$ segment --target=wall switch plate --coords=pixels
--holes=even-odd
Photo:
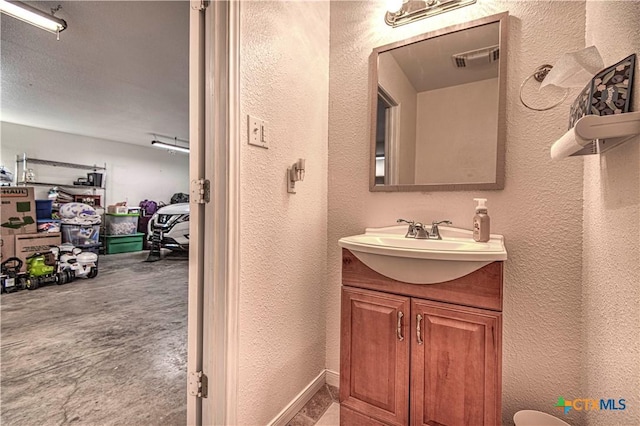
[[[248,115],[248,142],[250,145],[259,146],[268,149],[267,126],[267,122],[258,118]]]

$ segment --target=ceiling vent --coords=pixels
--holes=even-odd
[[[495,45],[470,51],[452,55],[454,65],[458,68],[467,68],[490,64],[497,61],[499,58],[499,46]]]

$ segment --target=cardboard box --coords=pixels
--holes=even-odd
[[[36,213],[36,208],[33,187],[0,187],[0,202],[1,206],[0,213],[0,233],[3,235],[10,235],[29,234],[37,232]]]
[[[52,246],[57,246],[61,244],[61,233],[36,233],[32,234],[15,235],[15,256],[19,258],[26,263],[26,258],[38,252],[48,252]]]
[[[107,213],[112,214],[127,214],[128,212],[128,207],[125,205],[111,205],[107,207]]]
[[[10,258],[15,256],[15,235],[0,235],[0,263]]]

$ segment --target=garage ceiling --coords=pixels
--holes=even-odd
[[[55,15],[67,21],[68,27],[57,42],[55,35],[5,15],[1,16],[1,93],[2,121],[81,135],[149,146],[153,134],[188,139],[188,85],[189,1],[85,1],[37,2],[29,1],[30,5],[46,12],[60,4],[63,8]]]

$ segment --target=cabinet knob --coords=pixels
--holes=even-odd
[[[423,342],[421,335],[421,323],[423,318],[421,314],[417,314],[417,328],[416,326],[417,343],[422,346]]]
[[[402,335],[402,319],[404,315],[402,311],[398,311],[397,318],[397,337],[399,341],[403,341],[404,339],[404,337]]]

